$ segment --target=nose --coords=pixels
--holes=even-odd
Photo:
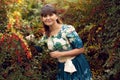
[[[50,19],[50,16],[48,15],[47,14],[46,19]]]

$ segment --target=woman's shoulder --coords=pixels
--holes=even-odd
[[[74,26],[66,24],[63,24],[63,28],[65,29],[74,28]]]
[[[75,30],[74,26],[66,24],[64,24],[62,28],[62,30],[66,32],[70,32]]]

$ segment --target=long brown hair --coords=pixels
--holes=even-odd
[[[51,14],[55,14],[58,15],[57,12],[57,11],[54,6],[50,4],[48,4],[44,5],[41,9],[41,16],[43,17]],[[45,32],[45,33],[48,37],[50,32],[49,26],[48,26],[43,23],[43,25]],[[57,23],[61,24],[62,22],[60,18],[59,18],[55,21],[57,21]]]

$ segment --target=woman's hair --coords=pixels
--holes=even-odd
[[[57,12],[53,5],[49,4],[44,5],[41,9],[41,15],[42,17],[46,16],[50,14],[54,14],[52,13],[57,14]]]
[[[57,11],[54,6],[50,4],[48,4],[44,5],[41,9],[41,16],[43,17],[48,15],[55,14],[57,15]],[[45,30],[45,33],[48,37],[49,35],[49,31],[50,33],[49,27],[50,26],[48,26],[43,23],[43,26]],[[62,22],[59,18],[55,21],[57,21],[57,23],[61,24]]]

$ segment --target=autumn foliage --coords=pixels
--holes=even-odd
[[[47,49],[46,44],[42,43],[38,43],[38,41],[41,37],[43,32],[42,23],[40,20],[40,10],[43,5],[47,3],[51,3],[56,7],[59,14],[64,23],[71,24],[75,27],[78,33],[82,39],[84,43],[85,50],[85,54],[90,64],[94,80],[120,80],[120,66],[119,68],[120,62],[120,42],[120,30],[119,26],[120,22],[119,16],[120,18],[120,1],[118,0],[84,0],[64,0],[64,2],[61,2],[61,0],[8,0],[0,0],[0,54],[0,80],[14,80],[17,78],[16,77],[21,80],[55,80],[56,72],[57,72],[56,67],[57,65],[56,60],[52,59],[48,54],[49,51]],[[26,40],[26,36],[30,35],[34,35],[34,39],[30,41]],[[41,52],[38,52],[35,47],[37,45],[45,46],[41,48]]]

